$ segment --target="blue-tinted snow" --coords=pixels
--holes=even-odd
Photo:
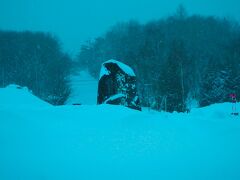
[[[99,79],[105,75],[109,75],[110,73],[105,66],[105,64],[109,63],[113,63],[118,65],[119,68],[123,70],[123,72],[124,72],[130,76],[136,76],[133,70],[127,65],[119,61],[117,61],[113,59],[112,59],[110,60],[109,60],[103,63],[101,68],[100,75]]]
[[[105,104],[109,102],[109,101],[113,101],[120,98],[126,97],[127,96],[121,93],[118,94],[116,94],[108,98],[104,103]]]
[[[93,105],[97,104],[97,91],[98,81],[91,76],[87,71],[80,71],[77,73],[72,75],[70,78],[71,93],[69,99],[68,99],[66,104],[77,104],[89,105]]]
[[[12,107],[14,110],[15,106],[16,108],[21,107],[32,107],[30,108],[39,107],[47,107],[51,105],[41,100],[35,96],[29,91],[27,87],[23,87],[16,85],[10,85],[5,88],[0,88],[0,108],[3,107],[7,107],[5,106]]]
[[[110,75],[110,73],[104,65],[104,63],[101,67],[100,73],[99,80],[105,75]]]
[[[2,104],[0,110],[0,180],[14,180],[18,179],[31,180],[45,179],[50,180],[124,180],[134,179],[139,180],[189,180],[196,179],[213,180],[240,179],[240,117],[230,116],[231,104],[217,104],[209,107],[193,110],[190,114],[177,113],[139,112],[124,107],[107,105],[95,106],[63,106],[59,107],[49,106],[42,108],[31,109],[23,102],[14,104],[16,101],[9,100]],[[33,98],[31,94],[26,95],[27,91],[12,91],[11,88],[0,89],[0,97],[10,98],[15,99],[23,99],[33,105],[39,103],[39,99]]]

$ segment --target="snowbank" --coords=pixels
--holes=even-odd
[[[19,179],[30,180],[35,179],[64,180],[68,179],[95,180],[99,179],[110,180],[127,180],[131,179],[144,180],[186,180],[199,179],[210,180],[214,179],[223,180],[227,179],[240,180],[240,142],[240,118],[230,115],[228,111],[232,106],[227,103],[194,110],[189,114],[177,113],[138,112],[124,107],[107,105],[95,106],[68,106],[40,108],[30,109],[29,106],[24,107],[15,100],[5,100],[0,109],[0,180],[11,180]],[[41,102],[27,91],[9,87],[0,91],[0,101],[8,94],[8,98],[23,100],[35,106]],[[11,106],[16,108],[5,108]],[[23,107],[18,110],[18,106]]]
[[[15,108],[27,106],[30,107],[46,107],[51,105],[48,103],[38,98],[31,93],[28,89],[29,88],[19,86],[17,85],[10,85],[5,88],[0,88],[0,107],[11,107]]]

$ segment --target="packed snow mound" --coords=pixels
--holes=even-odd
[[[109,60],[103,63],[102,66],[99,79],[105,75],[110,75],[110,71],[108,71],[107,67],[105,65],[109,63],[117,64],[118,67],[124,72],[130,76],[136,76],[133,70],[127,65],[123,63],[113,59],[112,59],[110,60]]]
[[[29,91],[27,87],[20,87],[22,86],[11,84],[13,85],[10,85],[5,88],[0,88],[0,106],[3,107],[11,107],[20,108],[25,106],[30,107],[46,107],[51,105],[46,102],[33,95],[30,90]]]
[[[38,108],[32,109],[28,107],[18,108],[22,104],[17,104],[13,101],[5,101],[4,107],[0,109],[0,180],[9,180],[21,179],[28,180],[36,179],[63,180],[69,179],[94,180],[130,180],[134,179],[141,180],[191,180],[195,179],[202,180],[227,180],[240,180],[240,169],[240,120],[239,116],[230,116],[231,104],[227,103],[213,105],[205,108],[195,109],[189,113],[161,113],[152,111],[148,112],[135,111],[121,106],[106,105],[78,106],[49,106],[45,108]],[[17,89],[8,87],[0,90],[0,101],[4,94],[11,95],[14,100],[19,93],[9,93]],[[39,103],[39,99],[35,98],[31,100],[32,106]],[[26,96],[31,96],[28,91]],[[11,106],[15,108],[4,108]]]
[[[191,111],[190,115],[194,115],[195,117],[199,117],[203,119],[205,118],[207,119],[218,120],[222,120],[220,119],[226,120],[231,115],[232,111],[232,103],[221,103],[217,104],[212,104],[212,105],[200,108],[193,108]],[[240,109],[240,105],[238,102],[237,107],[238,112]]]
[[[67,101],[66,104],[73,104],[92,105],[96,105],[97,101],[97,89],[98,81],[91,76],[88,71],[79,71],[78,73],[74,74],[70,77],[70,82],[71,92],[70,96]]]

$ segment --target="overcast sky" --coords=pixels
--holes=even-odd
[[[240,0],[0,0],[0,29],[9,30],[25,30],[44,31],[53,33],[57,35],[61,41],[64,49],[72,55],[76,54],[80,48],[80,45],[87,40],[103,34],[109,27],[120,21],[126,21],[131,19],[138,20],[143,23],[149,20],[160,18],[174,13],[179,4],[183,4],[186,8],[189,14],[196,13],[206,15],[224,16],[231,17],[239,21],[240,19]]]

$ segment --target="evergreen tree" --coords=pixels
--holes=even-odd
[[[172,44],[172,48],[170,50],[169,55],[165,64],[162,71],[160,79],[160,91],[162,95],[166,97],[166,111],[172,112],[174,111],[183,112],[186,110],[186,106],[185,102],[186,98],[186,92],[184,78],[184,66],[186,59],[187,61],[187,56],[185,53],[184,47],[182,42],[180,41],[175,40]]]
[[[31,32],[26,32],[0,31],[0,86],[4,87],[10,84],[17,84],[21,86],[26,86],[37,96],[53,104],[57,105],[64,104],[65,100],[68,98],[70,91],[68,83],[68,77],[70,72],[71,64],[71,60],[68,55],[64,54],[61,49],[59,42],[56,38],[49,34],[38,32],[37,33]]]
[[[228,97],[228,93],[229,95],[230,93],[229,89],[227,89],[226,84],[229,78],[229,75],[225,68],[221,65],[219,65],[217,61],[212,59],[213,60],[210,60],[206,70],[205,70],[201,87],[201,91],[200,106],[206,106],[215,103],[220,103],[225,102]]]
[[[175,77],[177,93],[180,98],[173,101],[178,101],[180,108],[173,108],[170,110],[185,111],[186,107],[186,100],[190,105],[192,100],[204,102],[202,92],[208,91],[208,87],[212,86],[208,76],[208,70],[211,71],[210,64],[211,59],[217,60],[215,66],[219,66],[224,64],[223,68],[216,70],[217,76],[211,80],[224,78],[225,83],[224,87],[230,94],[233,90],[240,94],[238,83],[240,79],[238,71],[239,67],[239,46],[239,38],[240,30],[239,25],[225,18],[218,18],[210,16],[205,16],[195,15],[189,16],[184,6],[180,5],[175,13],[169,17],[143,24],[133,21],[123,23],[119,23],[113,27],[102,36],[93,41],[90,46],[83,47],[80,53],[79,60],[83,66],[87,66],[92,75],[97,78],[99,73],[102,62],[111,59],[118,59],[131,66],[136,73],[138,80],[138,85],[139,95],[144,106],[151,106],[157,109],[164,109],[166,96],[166,92],[161,84],[161,79],[167,87],[171,86],[171,81],[166,82],[170,75]],[[226,97],[219,101],[228,101]],[[173,42],[178,40],[179,45]],[[211,84],[207,85],[205,79]],[[170,61],[171,58],[178,62]],[[169,68],[169,73],[165,71]],[[215,102],[219,102],[218,97]],[[210,103],[215,103],[211,99]],[[209,103],[199,103],[203,105]]]

